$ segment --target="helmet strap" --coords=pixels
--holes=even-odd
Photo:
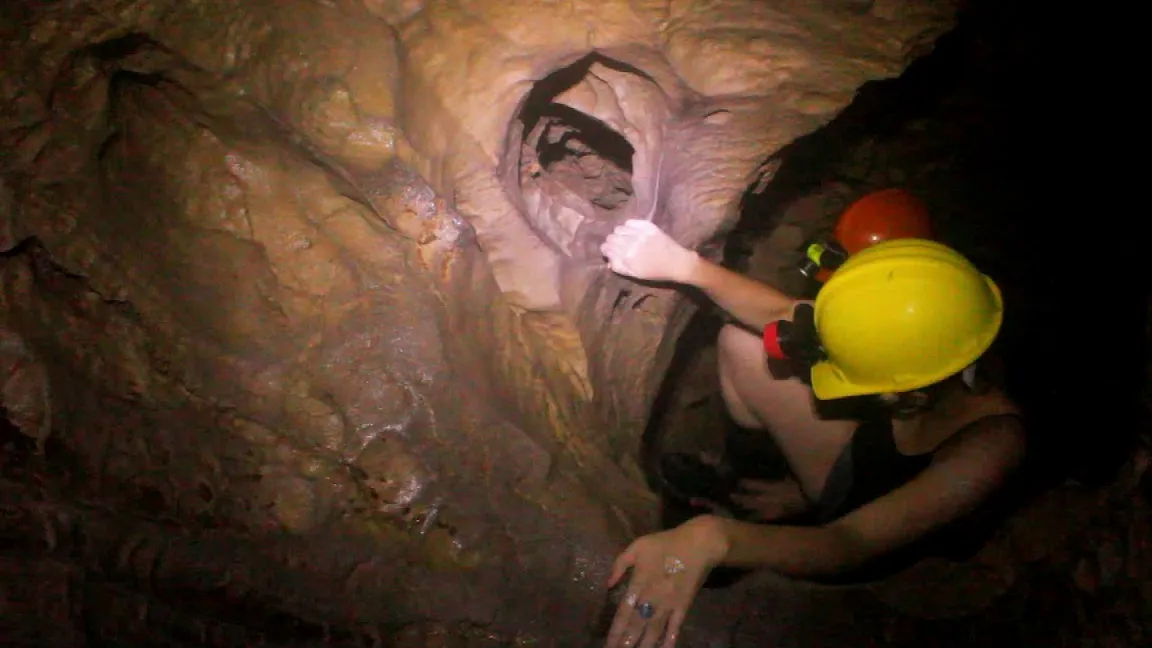
[[[974,362],[964,369],[961,373],[961,379],[970,391],[975,389],[977,374],[977,363]]]
[[[913,390],[915,391],[891,394],[888,399],[882,399],[892,416],[896,418],[909,418],[918,414],[931,407],[934,401],[933,395],[926,390]]]

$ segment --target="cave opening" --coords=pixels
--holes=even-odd
[[[535,113],[532,127],[525,126],[527,147],[522,151],[522,160],[530,169],[529,174],[534,178],[547,174],[579,195],[584,196],[597,210],[612,211],[626,203],[633,195],[631,180],[633,148],[624,137],[599,120],[562,104],[549,103]]]
[[[552,73],[537,82],[527,96],[519,113],[518,188],[525,199],[526,217],[547,238],[566,250],[584,222],[614,223],[636,193],[632,183],[635,149],[625,136],[606,122],[568,104],[564,98],[571,93],[595,94],[613,91],[595,75],[597,66],[644,77],[640,71],[596,53]]]

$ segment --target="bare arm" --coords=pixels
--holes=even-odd
[[[741,490],[730,495],[731,501],[752,513],[746,519],[764,522],[771,522],[802,513],[809,509],[811,505],[797,480],[791,477],[780,480],[768,481],[753,479],[741,480]]]
[[[827,575],[851,568],[906,545],[971,511],[998,487],[1022,458],[1024,446],[1022,425],[1014,419],[998,419],[968,432],[954,444],[941,448],[930,467],[907,484],[826,526],[812,528],[760,525],[719,518],[698,518],[702,524],[712,525],[724,548],[723,565],[767,568],[793,576]]]
[[[771,322],[790,318],[797,301],[770,286],[726,269],[703,258],[697,252],[686,248],[674,240],[653,223],[648,221],[631,219],[616,228],[601,246],[601,250],[613,271],[625,276],[654,281],[670,281],[695,287],[701,290],[715,303],[749,328],[759,331]]]
[[[727,269],[703,258],[694,253],[691,262],[687,264],[683,276],[676,279],[681,283],[693,286],[704,292],[717,305],[750,328],[759,331],[771,322],[791,318],[793,309],[799,302],[771,286]]]

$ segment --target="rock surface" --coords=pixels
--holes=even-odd
[[[865,81],[895,76],[951,25],[952,4],[926,1],[501,2],[63,0],[0,5],[0,150],[0,385],[8,418],[46,454],[45,491],[30,500],[71,560],[101,567],[111,580],[82,590],[96,600],[131,583],[216,594],[313,621],[330,634],[421,621],[473,625],[562,645],[581,645],[598,622],[608,561],[624,540],[653,526],[654,508],[637,460],[643,423],[692,307],[674,292],[631,283],[608,273],[594,249],[614,222],[649,217],[690,246],[716,243],[733,226],[746,187],[772,179],[763,162],[785,145],[832,119]],[[701,613],[690,630],[702,645],[727,632],[730,616]],[[77,575],[63,562],[40,566],[44,582],[66,582]]]

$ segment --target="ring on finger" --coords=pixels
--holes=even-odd
[[[655,610],[653,605],[649,602],[645,602],[637,606],[637,610],[640,617],[647,620],[651,618],[654,614]]]
[[[637,603],[638,599],[638,595],[634,592],[629,592],[625,597],[624,601],[628,606],[635,607]]]

